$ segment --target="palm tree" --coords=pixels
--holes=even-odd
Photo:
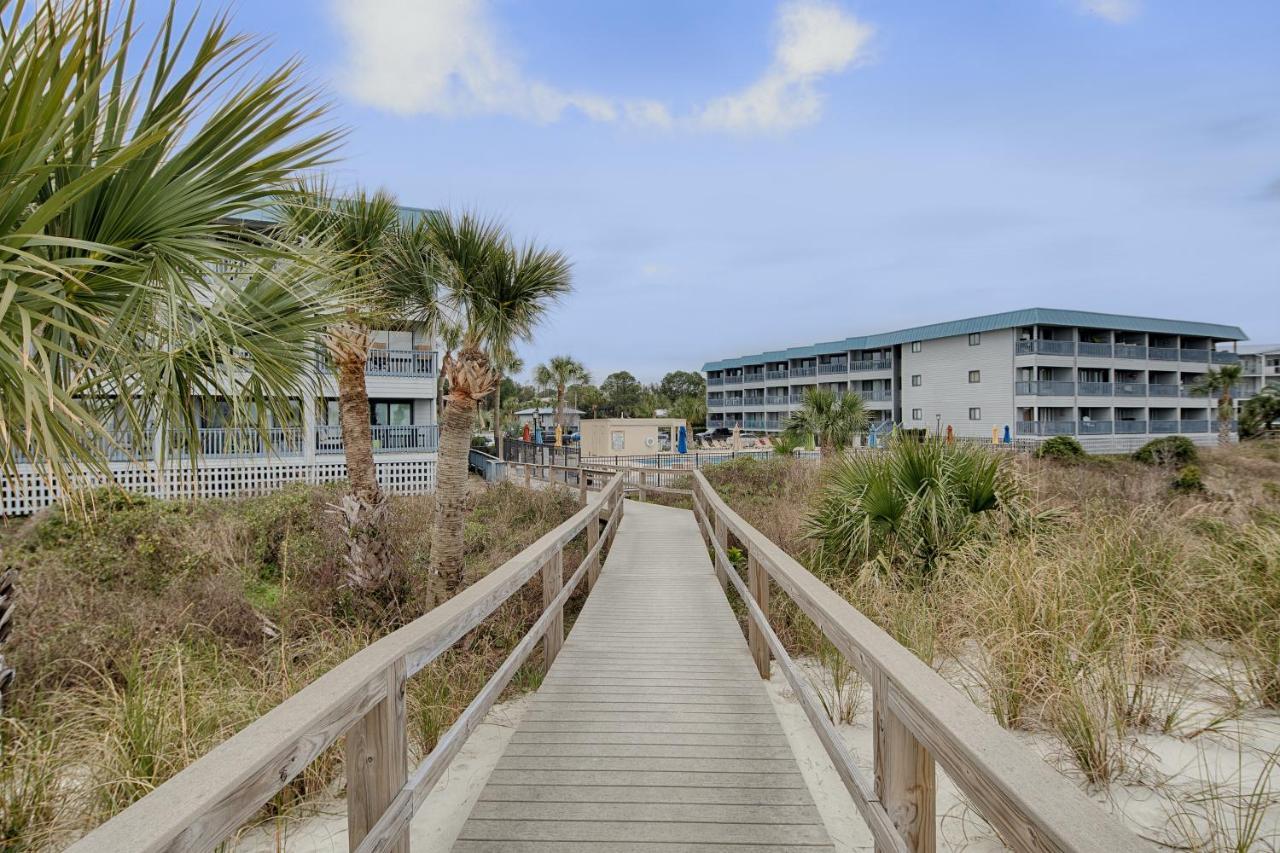
[[[493,389],[498,377],[489,354],[499,347],[510,347],[518,340],[528,340],[547,308],[570,289],[570,264],[562,253],[528,245],[516,248],[499,224],[470,213],[457,214],[434,210],[424,218],[440,287],[439,301],[445,321],[457,330],[456,346],[450,347],[443,358],[442,373],[448,384],[437,465],[436,505],[431,552],[431,578],[444,586],[435,596],[438,603],[463,585],[463,520],[470,432],[476,407]]]
[[[399,238],[399,213],[395,199],[385,192],[368,193],[359,191],[337,198],[321,183],[299,185],[294,196],[282,208],[291,239],[316,247],[322,254],[324,269],[350,299],[342,316],[326,331],[325,342],[335,375],[339,398],[339,414],[347,472],[352,494],[367,507],[377,506],[382,500],[373,457],[369,404],[366,381],[366,367],[371,346],[371,324],[391,314],[392,263],[398,258],[394,245]]]
[[[494,387],[493,398],[493,425],[495,440],[495,451],[497,458],[501,459],[503,451],[503,438],[502,429],[504,418],[501,395],[502,383],[505,377],[518,373],[524,368],[524,362],[510,347],[499,347],[490,356],[493,361],[497,376]]]
[[[171,438],[199,448],[193,396],[221,397],[231,403],[233,420],[260,428],[265,438],[268,418],[292,419],[289,400],[314,381],[314,340],[331,319],[327,294],[316,287],[305,250],[244,225],[246,215],[265,209],[296,174],[326,162],[339,139],[334,131],[313,129],[326,110],[298,81],[295,62],[249,78],[261,54],[260,42],[230,33],[226,16],[218,16],[201,32],[169,7],[153,43],[139,45],[132,9],[109,1],[32,5],[0,0],[0,66],[5,69],[0,101],[0,183],[0,375],[0,477],[14,482],[23,456],[69,490],[89,474],[106,474],[109,452],[148,447],[158,433],[162,452]]]
[[[847,447],[857,435],[867,428],[869,421],[862,398],[853,392],[839,395],[829,389],[813,388],[806,393],[802,407],[791,415],[785,427],[786,431],[799,438],[814,437],[824,458],[830,456],[834,451]]]
[[[573,384],[590,384],[591,377],[584,365],[567,355],[551,356],[547,363],[539,365],[535,368],[533,376],[534,383],[544,390],[555,390],[555,425],[564,428],[564,407],[566,388]]]
[[[1230,429],[1234,414],[1232,389],[1239,384],[1242,376],[1242,367],[1238,364],[1228,364],[1216,369],[1210,368],[1193,386],[1193,393],[1218,396],[1218,440],[1219,446],[1225,447],[1230,445]]]

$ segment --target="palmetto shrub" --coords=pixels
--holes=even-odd
[[[1184,436],[1166,436],[1148,441],[1133,456],[1139,462],[1150,465],[1184,465],[1195,463],[1198,457],[1197,449],[1193,442]]]
[[[824,562],[843,568],[876,567],[900,576],[927,580],[951,551],[975,538],[989,538],[1029,518],[1022,491],[1007,456],[982,446],[929,440],[925,442],[897,441],[884,453],[854,453],[830,463],[809,524],[809,535],[819,542]]]
[[[1086,453],[1083,447],[1075,437],[1067,435],[1052,436],[1037,447],[1035,454],[1037,458],[1048,458],[1064,460],[1077,460],[1085,457]]]

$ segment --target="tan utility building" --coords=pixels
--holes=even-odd
[[[641,455],[676,451],[680,426],[685,426],[687,442],[692,437],[685,420],[677,418],[609,418],[582,420],[580,424],[581,452],[585,456]]]

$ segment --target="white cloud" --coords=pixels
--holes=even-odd
[[[1080,9],[1085,13],[1099,17],[1111,23],[1118,24],[1126,23],[1136,17],[1141,9],[1141,0],[1078,0]]]
[[[484,0],[331,0],[335,18],[346,39],[347,54],[340,83],[356,100],[400,114],[435,114],[449,117],[501,113],[539,122],[552,122],[572,109],[593,120],[607,122],[623,120],[640,124],[665,125],[671,122],[665,106],[654,101],[615,99],[590,93],[565,91],[527,76],[512,58],[513,50],[498,37]]]
[[[827,0],[790,0],[780,7],[775,26],[777,33],[773,60],[763,76],[741,92],[717,98],[687,118],[675,118],[667,104],[659,100],[620,98],[590,92],[566,90],[529,77],[514,58],[513,46],[504,43],[489,14],[487,0],[330,0],[335,19],[347,43],[339,83],[355,100],[402,115],[429,114],[444,116],[507,115],[542,123],[557,121],[572,110],[592,120],[664,128],[680,125],[739,131],[787,129],[814,121],[820,115],[822,98],[816,85],[822,77],[842,71],[858,59],[873,30]]]
[[[795,0],[781,6],[775,26],[777,37],[772,63],[762,77],[742,91],[713,100],[699,115],[700,123],[706,127],[739,131],[762,130],[783,130],[813,122],[820,116],[823,98],[816,85],[822,77],[842,71],[861,58],[874,30],[833,4],[816,0]]]

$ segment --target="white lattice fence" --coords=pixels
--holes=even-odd
[[[113,464],[111,479],[98,475],[86,478],[88,486],[101,486],[113,482],[126,490],[153,497],[174,499],[240,497],[267,494],[294,483],[321,484],[346,478],[346,465],[342,460],[307,462],[303,461],[283,462],[262,460],[242,462],[203,462],[194,469],[189,465],[175,464],[159,469],[125,463]],[[64,494],[57,481],[47,482],[35,471],[23,471],[15,485],[4,484],[0,493],[0,513],[6,516],[26,515],[55,504]],[[378,480],[385,490],[394,494],[424,494],[435,489],[436,458],[376,462]]]

